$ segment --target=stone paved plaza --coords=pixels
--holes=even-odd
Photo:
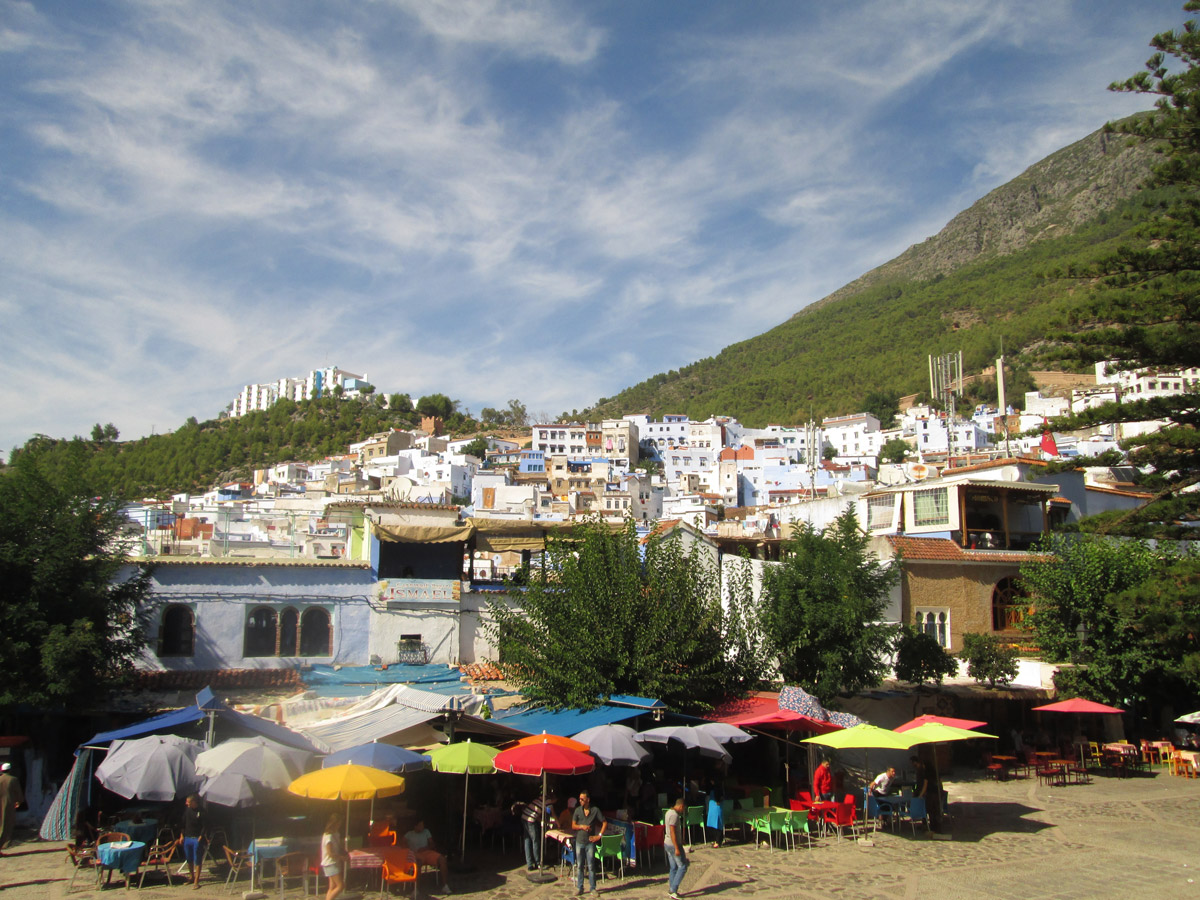
[[[951,798],[950,841],[932,840],[919,828],[917,834],[880,832],[869,843],[823,839],[811,850],[773,851],[746,844],[696,848],[681,893],[694,897],[935,899],[942,900],[1036,900],[1040,898],[1200,899],[1200,780],[1174,777],[1159,769],[1154,774],[1125,779],[1099,777],[1090,785],[1047,787],[1030,778],[997,783],[979,780],[946,781]],[[451,873],[455,895],[481,900],[562,900],[574,896],[574,884],[562,879],[542,886],[527,881],[519,847],[505,854],[484,848],[475,851],[471,873]],[[20,841],[0,858],[0,889],[4,900],[66,898],[71,871],[61,844]],[[657,858],[653,870],[604,881],[599,891],[636,900],[666,897],[665,869]],[[153,873],[140,893],[147,900],[184,896],[207,900],[225,897],[224,870],[212,870],[195,892],[179,882],[170,889]],[[123,883],[99,891],[81,876],[70,896],[83,899],[124,893]],[[343,896],[375,898],[375,890],[360,894],[361,884]],[[436,881],[432,875],[423,882],[421,895],[427,898]],[[297,885],[286,896],[298,900],[303,892]],[[244,878],[233,897],[247,887]]]

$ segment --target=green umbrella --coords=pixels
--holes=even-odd
[[[465,862],[465,837],[467,818],[469,779],[469,774],[485,774],[494,772],[493,759],[499,751],[495,748],[486,745],[473,743],[469,740],[445,745],[429,750],[426,755],[430,758],[430,768],[434,771],[465,775],[461,859]]]
[[[805,739],[801,742],[821,745],[837,749],[861,749],[865,751],[872,749],[908,750],[913,743],[908,736],[915,732],[899,733],[865,723],[853,727]],[[864,791],[863,819],[865,824],[867,812],[867,792]],[[869,775],[869,756],[865,756],[865,767]]]

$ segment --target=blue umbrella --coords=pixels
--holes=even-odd
[[[394,773],[415,771],[429,767],[431,761],[429,757],[404,748],[384,743],[371,742],[332,753],[322,762],[322,768],[351,763]]]

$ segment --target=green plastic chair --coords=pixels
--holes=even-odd
[[[687,831],[689,843],[693,843],[691,833],[691,828],[698,825],[701,829],[701,844],[704,840],[705,810],[704,806],[692,806],[686,808],[685,824]]]
[[[798,811],[792,811],[789,815],[787,823],[787,832],[794,850],[796,835],[803,834],[806,838],[810,850],[812,846],[812,836],[813,824],[808,817],[808,813],[805,809]]]
[[[616,860],[619,867],[619,877],[623,878],[624,874],[623,865],[624,860],[623,835],[603,835],[596,847],[596,857],[600,864],[600,874],[603,878],[605,860]]]
[[[783,798],[783,787],[773,787],[769,789],[770,802],[772,806],[780,807],[784,805]]]

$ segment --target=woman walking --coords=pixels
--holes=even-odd
[[[323,872],[328,879],[329,884],[325,900],[334,900],[343,892],[345,884],[345,867],[349,857],[346,851],[343,830],[343,820],[341,814],[335,813],[328,818],[321,840],[321,864]]]

